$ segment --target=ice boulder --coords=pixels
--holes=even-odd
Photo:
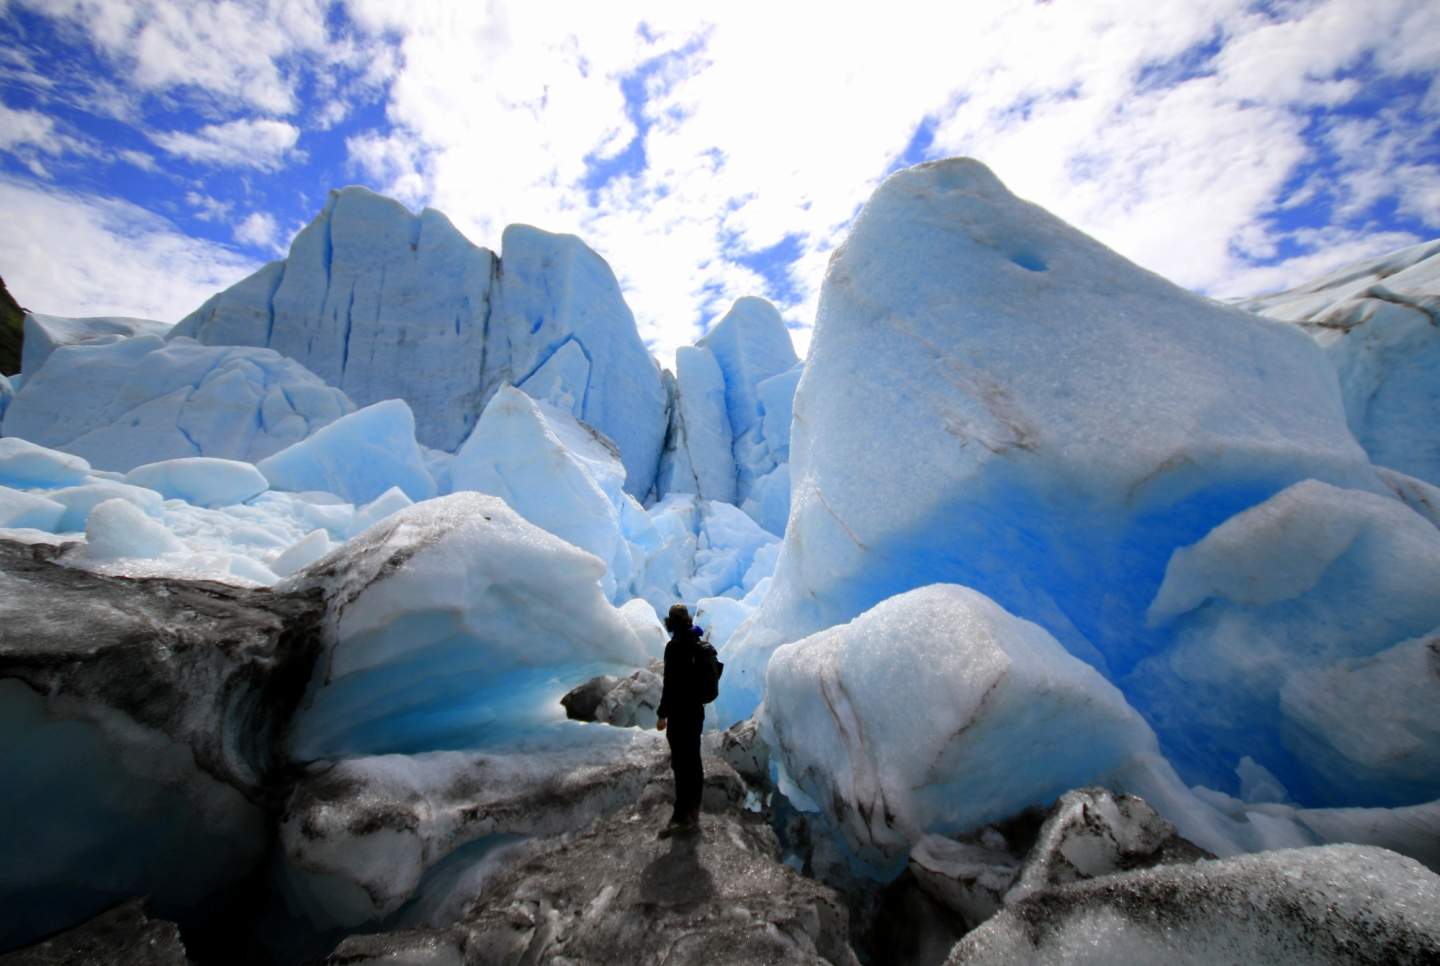
[[[221,507],[242,503],[269,489],[265,476],[251,464],[233,460],[205,457],[190,457],[157,462],[135,467],[126,474],[125,482],[133,486],[146,488],[161,493],[165,498],[179,499],[201,507]]]
[[[358,535],[370,527],[414,503],[399,487],[391,487],[378,497],[357,509],[349,525],[349,536]]]
[[[269,564],[269,569],[278,577],[288,577],[329,553],[335,547],[324,529],[317,529],[312,531],[299,541],[284,551]]]
[[[154,320],[124,317],[97,317],[75,318],[53,316],[26,312],[23,325],[22,371],[31,376],[40,369],[57,347],[81,343],[106,343],[141,335],[164,336],[171,328],[171,324]]]
[[[1440,625],[1440,532],[1399,502],[1387,497],[1306,480],[1221,524],[1194,545],[1176,549],[1149,612],[1150,623],[1171,635],[1172,643],[1141,663],[1120,683],[1156,728],[1167,751],[1204,784],[1218,788],[1234,787],[1227,775],[1246,754],[1270,771],[1298,802],[1327,805],[1400,805],[1440,798],[1440,772],[1435,769],[1434,730],[1424,721],[1440,699],[1440,674],[1423,672],[1429,659],[1424,642]]]
[[[415,437],[415,420],[407,404],[399,398],[368,405],[320,429],[311,436],[259,462],[259,468],[273,488],[292,491],[327,491],[356,503],[370,502],[392,487],[398,487],[413,500],[426,500],[437,492]]]
[[[59,488],[85,483],[90,479],[90,465],[82,458],[35,444],[15,436],[0,437],[0,484],[24,488]]]
[[[1014,617],[976,591],[953,585],[934,585],[893,597],[848,623],[777,649],[768,666],[763,718],[772,736],[771,747],[789,778],[821,808],[855,858],[881,874],[891,874],[924,833],[961,833],[1035,805],[1044,806],[1068,789],[1100,780],[1134,759],[1155,753],[1155,738],[1143,720],[1099,673],[1068,654],[1041,626]]]
[[[44,495],[65,507],[65,512],[57,526],[59,532],[83,531],[90,512],[98,504],[111,499],[121,499],[130,502],[152,517],[159,514],[164,498],[161,493],[149,488],[108,480],[101,479],[90,483],[48,491]]]
[[[21,528],[49,531],[56,531],[67,510],[64,505],[43,495],[23,491],[0,485],[0,529]]]
[[[134,558],[152,558],[185,550],[185,545],[174,536],[171,531],[125,499],[113,499],[102,502],[91,510],[86,523],[86,542],[82,555],[89,562],[104,562]]]
[[[598,584],[605,565],[596,557],[527,522],[497,497],[467,492],[430,500],[399,511],[303,571],[292,586],[322,589],[327,602],[325,658],[292,734],[292,751],[299,759],[488,746],[563,719],[558,699],[567,688],[560,680],[584,679],[584,670],[598,665],[643,666],[650,655],[625,617],[605,599]]]
[[[415,413],[417,437],[423,445],[453,452],[468,436],[490,395],[507,381],[566,409],[613,438],[622,449],[631,494],[642,497],[651,489],[663,437],[666,399],[657,366],[646,351],[608,264],[576,238],[513,225],[503,235],[503,260],[466,240],[442,214],[429,208],[414,216],[396,202],[355,186],[331,193],[322,213],[296,236],[288,256],[215,296],[175,327],[172,338],[188,336],[210,345],[266,346],[300,362],[363,406],[394,398],[404,399]]]
[[[40,371],[29,374],[5,414],[2,432],[83,457],[96,467],[123,472],[146,463],[197,455],[254,462],[299,440],[354,408],[344,394],[327,386],[301,365],[266,349],[209,347],[181,337],[167,341],[147,335],[112,342],[78,343],[57,348]]]
[[[861,212],[826,272],[813,342],[796,392],[790,445],[791,513],[773,585],[757,615],[728,643],[729,665],[755,694],[773,647],[852,618],[882,600],[929,582],[954,582],[979,590],[1013,614],[1043,625],[1072,653],[1117,680],[1157,645],[1144,620],[1173,549],[1192,543],[1224,520],[1304,478],[1383,493],[1366,455],[1350,434],[1333,371],[1313,342],[1296,330],[1191,294],[1127,261],[1041,209],[1015,198],[981,163],[955,158],[902,170],[885,181]]]
[[[1375,462],[1440,486],[1440,396],[1434,390],[1434,374],[1440,367],[1440,240],[1433,240],[1380,257],[1349,265],[1313,282],[1288,291],[1241,303],[1244,307],[1267,316],[1297,323],[1323,347],[1338,375],[1350,428]]]

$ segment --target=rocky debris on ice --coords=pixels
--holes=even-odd
[[[58,347],[77,344],[107,344],[135,336],[150,336],[163,337],[171,330],[172,324],[154,320],[126,317],[92,317],[76,318],[53,316],[27,312],[23,324],[23,341],[21,370],[28,378],[38,371]]]
[[[1177,964],[1244,963],[1305,964],[1422,964],[1440,959],[1440,878],[1414,861],[1374,847],[1342,845],[1271,852],[1121,873],[1047,888],[1019,899],[959,941],[947,962],[951,964],[1162,962]]]
[[[542,749],[503,754],[458,751],[354,758],[313,764],[296,784],[280,823],[288,892],[312,925],[322,928],[376,921],[392,913],[424,889],[426,874],[456,851],[479,844],[569,832],[634,801],[645,786],[669,769],[661,737],[605,729]]]
[[[656,661],[649,668],[640,669],[623,678],[605,674],[590,679],[565,694],[560,700],[568,719],[608,724],[618,727],[653,728],[657,722],[656,710],[661,700],[663,663]]]
[[[1214,857],[1179,835],[1174,827],[1138,796],[1114,793],[1105,788],[1082,788],[1065,793],[1051,809],[1005,900],[1010,904],[1041,890],[1071,882],[1157,865],[1186,863]]]
[[[3,433],[82,457],[95,467],[124,472],[142,464],[184,457],[204,456],[255,462],[300,440],[354,408],[349,399],[295,361],[268,349],[205,346],[188,339],[144,335],[112,342],[74,344],[55,349],[39,372],[29,373],[4,415]]]
[[[672,791],[667,769],[658,770],[642,791],[622,808],[579,831],[522,845],[482,885],[458,922],[437,928],[351,938],[343,941],[326,962],[350,964],[413,961],[490,964],[560,961],[606,961],[622,950],[626,961],[645,963],[775,962],[855,964],[848,942],[847,910],[835,892],[799,875],[781,862],[777,837],[758,815],[739,810],[739,780],[721,761],[706,760],[708,782],[700,834],[657,840],[656,833],[670,812]]]
[[[753,788],[769,791],[773,786],[770,767],[770,749],[760,731],[759,723],[753,719],[748,719],[719,732],[713,730],[706,733],[704,739],[709,752],[722,759]]]
[[[1138,797],[1095,787],[1067,791],[1043,816],[1034,808],[958,840],[930,833],[917,842],[909,855],[909,870],[923,889],[973,928],[1002,908],[1037,892],[1069,883],[1157,865],[1185,863],[1214,857],[1178,835],[1174,827]]]
[[[56,565],[54,548],[0,541],[0,744],[6,748],[6,794],[0,797],[0,826],[8,831],[10,845],[0,851],[0,949],[69,925],[119,899],[150,893],[160,914],[180,918],[222,887],[244,878],[265,855],[267,810],[275,805],[271,774],[285,763],[280,741],[291,711],[299,702],[319,648],[319,598],[168,579],[134,580],[103,576]]]
[[[176,923],[147,917],[144,899],[132,899],[104,912],[90,920],[34,945],[0,956],[0,966],[79,966],[104,963],[108,966],[188,966],[189,961]]]
[[[1239,306],[1263,315],[1299,324],[1322,347],[1338,374],[1350,428],[1375,463],[1440,486],[1440,402],[1433,390],[1433,374],[1440,363],[1440,240],[1432,240],[1380,257],[1348,265],[1320,279],[1288,291],[1239,302]]]
[[[568,719],[586,722],[594,722],[601,702],[620,679],[613,675],[600,675],[586,681],[567,692],[560,700]]]
[[[419,503],[396,512],[290,579],[286,586],[320,589],[326,601],[325,648],[321,668],[292,734],[291,752],[300,759],[483,746],[561,721],[557,680],[586,678],[576,670],[605,663],[634,669],[655,656],[624,614],[606,601],[599,584],[605,568],[601,560],[529,523],[497,497],[464,492]]]
[[[514,224],[504,231],[501,258],[465,239],[442,214],[429,208],[414,216],[399,204],[356,186],[332,192],[321,214],[295,237],[288,256],[218,294],[176,326],[171,338],[189,336],[209,345],[267,346],[298,361],[363,406],[391,398],[405,399],[415,414],[417,437],[422,444],[452,452],[466,439],[490,396],[506,381],[585,420],[619,444],[627,473],[626,490],[641,498],[651,489],[663,439],[666,399],[659,370],[643,345],[610,266],[577,238]]]
[[[1396,471],[1377,466],[1377,475],[1404,504],[1429,521],[1440,529],[1440,487]]]
[[[596,721],[618,727],[653,728],[657,723],[657,709],[660,703],[663,687],[661,674],[649,669],[641,669],[622,679],[605,695],[596,711]]]

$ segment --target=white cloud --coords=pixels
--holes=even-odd
[[[265,113],[286,115],[297,108],[298,69],[288,61],[303,52],[323,57],[327,45],[326,12],[330,4],[322,0],[21,0],[26,7],[84,30],[93,44],[124,72],[131,85],[142,91],[161,92],[186,89],[196,91],[227,105],[245,105]]]
[[[283,251],[278,241],[278,226],[273,216],[263,212],[253,212],[234,227],[233,236],[237,242],[272,251],[279,252]]]
[[[145,152],[129,149],[118,151],[116,157],[121,160],[139,169],[154,173],[160,170],[158,164],[153,156]]]
[[[1275,264],[1239,269],[1214,292],[1217,297],[1249,297],[1283,291],[1317,279],[1345,265],[1385,254],[1423,241],[1418,236],[1403,232],[1360,233],[1342,230],[1324,230],[1305,240],[1316,247],[1315,251],[1283,260]]]
[[[215,222],[227,220],[233,207],[233,202],[222,201],[202,192],[191,190],[186,193],[185,202],[195,209],[194,216],[200,220],[208,222]]]
[[[1227,289],[1280,241],[1268,220],[1300,165],[1313,157],[1305,112],[1343,102],[1360,91],[1352,70],[1368,57],[1383,69],[1436,72],[1440,60],[1415,54],[1440,44],[1434,5],[1421,0],[1386,0],[1362,6],[1335,0],[1288,5],[1263,16],[1246,0],[1030,4],[943,5],[896,0],[879,16],[872,5],[828,4],[821,23],[807,6],[737,1],[711,20],[681,6],[579,5],[563,10],[526,3],[430,4],[412,12],[378,0],[352,0],[351,13],[368,30],[398,39],[387,112],[392,127],[349,140],[353,168],[410,203],[437,206],[480,243],[495,245],[506,222],[521,221],[579,234],[613,263],[644,333],[664,360],[739,295],[764,291],[764,280],[726,255],[761,250],[795,233],[802,253],[791,274],[799,299],[785,310],[792,321],[811,321],[825,264],[853,215],[926,118],[935,124],[933,153],[968,153],[987,161],[1017,194],[1044,205],[1145,266],[1196,288]],[[618,80],[669,51],[647,80],[645,171],[614,179],[593,196],[581,185],[588,157],[615,156],[635,133]],[[1415,171],[1403,196],[1417,213],[1433,209],[1435,184]],[[1375,154],[1357,172],[1394,194],[1394,166]]]
[[[168,153],[197,162],[226,167],[248,167],[268,171],[278,171],[297,153],[295,149],[300,133],[298,128],[284,121],[263,119],[239,119],[223,123],[206,125],[194,132],[157,132],[150,135],[151,140]]]
[[[0,175],[0,209],[6,212],[8,230],[0,235],[0,259],[7,285],[21,303],[38,312],[71,316],[122,315],[177,321],[215,292],[234,283],[260,266],[223,246],[185,236],[175,225],[128,202],[39,187]]]
[[[50,117],[37,111],[22,109],[13,109],[0,101],[0,150],[13,152],[20,148],[30,147],[48,155],[57,155],[64,152],[65,146],[62,136],[56,131],[54,123]]]
[[[1426,151],[1440,107],[1440,6],[1429,0],[1304,0],[1259,10],[1250,0],[1102,0],[938,5],[920,0],[824,6],[736,0],[720,9],[646,2],[535,4],[518,0],[344,1],[354,25],[337,27],[326,0],[22,0],[81,31],[120,70],[122,85],[95,78],[88,89],[93,109],[121,114],[150,96],[197,105],[205,116],[263,115],[151,136],[164,150],[199,162],[274,172],[300,157],[298,123],[324,129],[342,120],[357,101],[384,92],[386,122],[346,138],[349,172],[413,205],[434,204],[479,243],[497,246],[504,225],[519,221],[578,234],[612,262],[645,336],[665,361],[740,295],[766,292],[767,281],[736,258],[792,237],[799,242],[784,313],[796,324],[812,321],[824,267],[855,213],[924,122],[934,135],[930,154],[967,152],[988,163],[1017,194],[1045,206],[1146,267],[1215,293],[1284,278],[1326,260],[1314,245],[1356,252],[1384,237],[1356,222],[1345,236],[1303,238],[1277,229],[1271,215],[1307,204],[1334,204],[1338,220],[1358,219],[1382,198],[1429,225],[1440,223],[1440,165]],[[1362,80],[1376,70],[1431,86],[1365,123],[1333,122],[1322,146],[1310,119],[1365,93]],[[644,166],[594,188],[583,183],[595,159],[617,160],[645,127]],[[195,195],[199,217],[229,221],[232,203]],[[642,79],[647,98],[637,125],[621,87]],[[1300,255],[1271,270],[1255,271],[1254,262],[1299,249]],[[0,59],[17,76],[30,68],[22,54]],[[32,143],[27,164],[52,158]],[[1404,111],[1429,113],[1418,131]],[[1331,168],[1307,169],[1323,149]],[[236,230],[263,237],[248,219]]]

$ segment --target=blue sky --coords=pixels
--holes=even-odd
[[[1179,284],[1222,297],[1295,285],[1341,264],[1440,234],[1440,3],[1406,0],[1277,3],[1205,2],[896,3],[875,5],[730,3],[705,14],[684,4],[435,3],[161,0],[0,0],[0,201],[11,222],[0,243],[0,272],[23,305],[59,314],[129,314],[176,320],[210,294],[280,254],[333,188],[356,182],[446,214],[477,243],[495,247],[508,222],[579,233],[615,267],[645,337],[663,360],[701,334],[739,295],[762,294],[778,303],[804,349],[827,259],[861,204],[886,174],[906,164],[957,153],[980,157],[1013,189]]]

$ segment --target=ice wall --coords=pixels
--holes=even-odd
[[[190,336],[206,344],[267,346],[296,359],[363,406],[391,398],[404,398],[415,414],[418,439],[424,445],[452,452],[467,438],[488,398],[506,380],[592,424],[620,444],[627,472],[627,490],[642,497],[651,489],[663,439],[666,399],[658,368],[643,345],[610,267],[577,238],[517,225],[505,230],[502,259],[465,239],[443,215],[429,208],[414,216],[399,204],[356,186],[332,192],[322,213],[295,238],[288,256],[215,296],[175,327],[174,336]]]

